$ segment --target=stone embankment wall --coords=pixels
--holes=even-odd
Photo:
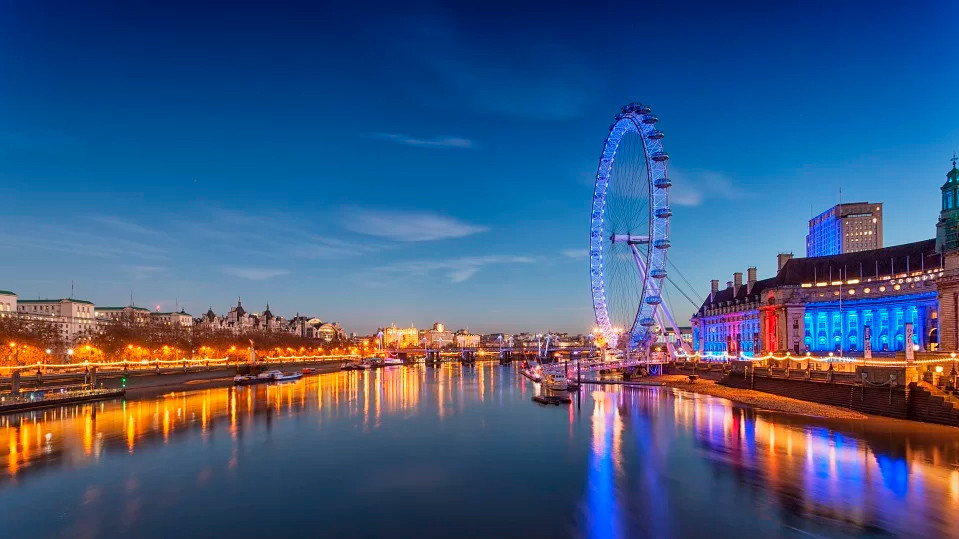
[[[752,389],[782,396],[824,404],[843,407],[865,413],[899,418],[904,419],[908,418],[908,401],[910,388],[902,386],[871,387],[866,385],[772,377],[759,375],[755,376],[739,372],[729,374],[720,381],[722,385],[744,389]]]
[[[741,371],[732,371],[721,378],[720,383],[730,387],[755,390],[791,398],[852,409],[863,413],[949,425],[959,426],[959,401],[928,384],[919,382],[878,386],[867,383],[856,383],[846,377],[841,381],[814,380],[772,375],[763,372],[747,374]]]

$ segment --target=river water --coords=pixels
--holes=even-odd
[[[880,419],[849,422],[807,419],[752,410],[723,400],[664,388],[587,387],[570,405],[544,406],[530,401],[538,388],[511,368],[482,362],[476,366],[392,367],[367,373],[338,373],[307,377],[291,383],[172,392],[101,403],[71,406],[0,418],[0,440],[7,452],[0,475],[0,534],[4,537],[313,537],[317,536],[664,537],[904,535],[959,538],[959,429]]]

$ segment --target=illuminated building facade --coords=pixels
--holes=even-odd
[[[827,257],[791,258],[784,261],[774,278],[755,280],[755,268],[750,268],[748,281],[743,285],[740,273],[722,290],[718,290],[718,281],[713,281],[710,295],[692,319],[695,349],[706,353],[744,354],[832,352],[856,355],[863,352],[868,334],[870,349],[878,353],[903,351],[907,345],[905,324],[913,323],[912,344],[922,350],[935,350],[938,346],[938,280],[943,274],[942,258],[935,250],[935,240],[929,240],[880,249]]]
[[[772,353],[841,353],[847,355],[862,355],[867,346],[876,354],[901,352],[908,348],[930,351],[959,351],[959,183],[956,157],[941,189],[942,203],[935,238],[891,247],[859,250],[867,242],[843,244],[849,253],[793,258],[791,254],[779,254],[777,275],[757,281],[755,268],[750,268],[745,285],[740,272],[720,291],[718,280],[713,280],[709,296],[692,318],[694,347],[699,353],[753,355]],[[881,204],[863,203],[844,213],[845,209],[834,216],[862,219],[854,230],[861,232],[873,224],[879,225],[871,235],[881,244]],[[821,245],[808,243],[815,254]],[[910,324],[912,328],[911,342],[907,332]]]
[[[441,348],[453,344],[453,333],[445,328],[444,324],[436,321],[431,329],[420,331],[420,339],[426,347]]]
[[[387,348],[404,348],[417,347],[420,343],[418,329],[412,325],[408,328],[399,328],[392,324],[391,326],[380,330],[383,336],[383,346]]]
[[[462,348],[478,348],[480,344],[481,339],[480,335],[471,333],[467,330],[458,330],[453,337],[455,346]]]
[[[806,257],[828,256],[832,255],[878,249],[883,247],[882,203],[857,202],[840,204],[830,208],[809,221],[806,239]]]

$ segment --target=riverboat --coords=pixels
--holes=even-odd
[[[267,382],[295,380],[303,377],[302,372],[284,373],[278,370],[269,370],[257,374],[237,375],[233,378],[236,385],[248,385]]]
[[[531,361],[524,364],[520,371],[521,374],[532,381],[538,383],[542,381],[542,367],[535,361]]]
[[[554,391],[566,391],[568,388],[567,380],[565,374],[554,372],[547,372],[542,375],[541,381],[543,388],[544,388]]]
[[[386,356],[382,361],[385,366],[396,365],[402,365],[404,364],[403,360],[397,357],[393,356]]]

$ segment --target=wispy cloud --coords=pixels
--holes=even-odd
[[[289,274],[291,272],[284,269],[251,267],[231,266],[224,266],[220,268],[225,274],[241,278],[252,280],[264,280]]]
[[[404,134],[388,133],[375,133],[371,135],[372,137],[387,140],[406,145],[433,148],[448,148],[471,149],[476,147],[475,142],[467,138],[447,136],[441,136],[426,138],[420,138],[409,136]]]
[[[387,275],[391,278],[398,277],[424,277],[439,273],[445,275],[450,282],[457,283],[463,282],[471,278],[484,268],[491,265],[522,264],[534,263],[534,259],[530,257],[509,255],[488,255],[435,260],[416,260],[400,262],[385,266],[376,269],[377,272]]]
[[[158,237],[163,235],[161,232],[139,224],[112,216],[96,215],[90,218],[95,222],[100,224],[117,232],[135,235],[144,235]]]
[[[39,249],[79,255],[107,258],[128,258],[133,257],[151,259],[159,259],[166,258],[166,250],[153,244],[80,231],[74,231],[61,228],[49,228],[36,226],[27,233],[19,234],[0,234],[0,245],[20,249]]]
[[[670,194],[670,201],[673,205],[682,206],[699,206],[707,199],[732,200],[739,200],[751,197],[752,193],[739,187],[730,179],[722,173],[708,170],[680,171],[671,167],[670,174],[673,184]]]
[[[560,252],[564,256],[573,259],[585,259],[588,255],[588,249],[565,249]]]
[[[255,213],[217,207],[205,207],[197,212],[204,216],[202,221],[191,219],[178,220],[175,225],[182,233],[208,240],[235,253],[246,253],[261,256],[267,252],[277,256],[328,260],[339,259],[380,250],[382,246],[354,240],[349,242],[331,237],[333,225],[329,225],[330,230],[323,230],[323,225],[289,213]]]
[[[444,215],[425,212],[412,212],[392,210],[349,209],[345,227],[353,232],[405,242],[419,242],[463,237],[487,231],[487,227],[470,224]]]

